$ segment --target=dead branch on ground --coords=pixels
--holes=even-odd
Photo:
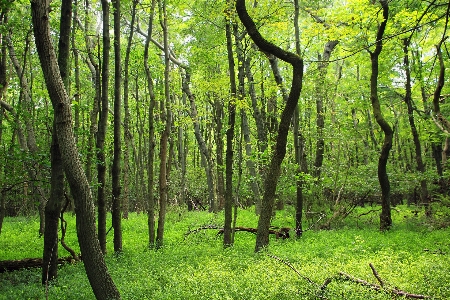
[[[339,272],[339,274],[343,279],[351,281],[371,288],[377,291],[385,291],[395,295],[416,299],[423,299],[432,298],[429,296],[423,295],[410,293],[396,288],[386,288],[384,282],[379,275],[374,266],[370,262],[369,266],[371,267],[373,274],[381,285],[371,283],[362,279],[353,276],[349,274],[343,272]]]

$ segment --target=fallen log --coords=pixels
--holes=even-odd
[[[271,229],[269,229],[269,234],[272,234],[276,236],[276,238],[286,239],[290,237],[289,231],[290,233],[291,228],[285,227],[279,228],[275,227],[271,227]],[[193,233],[197,233],[201,230],[214,229],[218,230],[217,235],[220,235],[224,233],[224,229],[223,227],[219,227],[215,225],[207,225],[193,230],[189,230],[185,233],[185,237]],[[241,227],[235,227],[234,230],[235,232],[239,231],[248,232],[255,234],[257,233],[257,229],[255,228]]]
[[[10,260],[0,261],[0,273],[15,271],[25,269],[37,268],[41,268],[43,264],[43,258],[26,258],[19,260]],[[75,260],[71,255],[67,257],[58,258],[58,265],[63,265],[69,263],[74,263],[80,260]],[[81,256],[77,256],[78,257],[81,261]]]

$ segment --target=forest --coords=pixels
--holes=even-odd
[[[285,0],[281,1],[255,0],[187,1],[171,0],[3,0],[0,9],[0,299],[336,299],[449,298],[450,168],[450,90],[446,73],[450,60],[448,45],[450,1],[438,0]],[[264,283],[257,282],[264,272]]]

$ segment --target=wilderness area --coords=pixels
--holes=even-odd
[[[168,0],[33,0],[0,2],[0,241],[1,297],[25,298],[168,299],[288,299],[292,297],[322,299],[448,298],[448,264],[450,212],[450,116],[448,76],[449,55],[448,44],[450,1],[438,0],[325,0],[254,0],[190,1]]]

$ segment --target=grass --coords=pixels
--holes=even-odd
[[[234,246],[223,250],[221,237],[216,236],[216,230],[204,230],[185,236],[186,231],[205,225],[222,225],[223,214],[216,215],[205,212],[186,212],[173,208],[167,216],[164,248],[157,251],[147,249],[147,222],[146,215],[131,214],[128,220],[123,220],[124,253],[114,256],[112,246],[112,234],[108,234],[108,252],[106,260],[110,272],[124,299],[318,299],[320,286],[328,278],[333,278],[322,295],[328,299],[394,299],[388,292],[378,292],[342,279],[336,274],[344,272],[373,283],[378,284],[368,264],[373,264],[384,281],[390,286],[412,293],[428,295],[435,299],[450,299],[450,229],[434,229],[412,214],[407,206],[402,206],[393,211],[394,225],[391,231],[383,233],[378,231],[378,212],[357,218],[365,209],[358,209],[334,230],[322,231],[306,231],[301,239],[277,240],[273,237],[266,252],[257,254],[253,252],[255,240],[253,233],[237,232]],[[0,260],[42,256],[43,239],[38,236],[39,220],[35,217],[6,218],[0,239]],[[40,270],[34,269],[0,274],[0,299],[46,299],[45,288],[40,285]],[[60,267],[59,278],[48,288],[48,299],[95,299],[81,263]],[[285,211],[277,213],[273,223],[277,226],[293,227],[293,211],[289,206]],[[237,226],[255,227],[257,222],[252,209],[239,211]],[[73,216],[67,215],[69,224],[66,242],[78,251]],[[268,255],[273,255],[288,263],[304,277],[299,276],[286,264]],[[60,247],[60,256],[69,255]]]

